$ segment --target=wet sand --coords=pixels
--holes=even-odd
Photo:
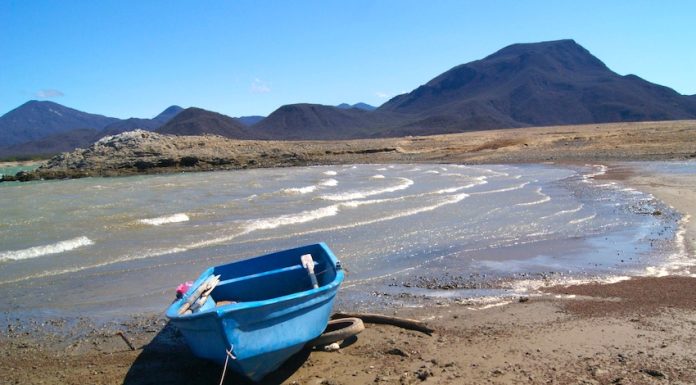
[[[685,276],[635,278],[617,283],[547,288],[540,294],[498,306],[484,307],[465,302],[443,301],[424,308],[395,308],[392,314],[424,320],[437,331],[431,336],[384,325],[367,325],[367,329],[338,352],[306,351],[294,357],[280,370],[266,379],[263,383],[306,384],[479,384],[483,383],[502,384],[527,383],[536,384],[696,384],[696,278]],[[222,368],[193,358],[177,333],[158,315],[143,315],[129,321],[95,325],[86,320],[47,320],[18,324],[7,315],[10,326],[0,337],[0,368],[4,384],[42,383],[47,384],[218,384]],[[696,212],[696,175],[669,176],[637,174],[625,165],[611,169],[606,177],[618,179],[629,185],[652,193],[684,214],[693,216]],[[683,237],[692,258],[696,231],[693,222],[688,222]],[[225,384],[246,383],[228,373]],[[130,349],[118,331],[122,331],[137,349]]]

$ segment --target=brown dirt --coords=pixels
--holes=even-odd
[[[694,354],[696,319],[696,279],[684,277],[639,278],[610,285],[591,285],[548,289],[549,294],[504,306],[475,311],[462,303],[421,309],[399,310],[398,315],[426,320],[437,331],[431,336],[386,325],[370,325],[353,341],[347,341],[339,352],[305,351],[292,358],[281,370],[265,379],[262,384],[340,384],[353,385],[373,383],[392,384],[511,384],[520,383],[543,384],[690,384],[696,382],[696,361]],[[143,331],[142,323],[124,326],[137,348],[134,352],[114,333],[96,331],[63,348],[47,339],[38,340],[28,335],[3,336],[0,369],[7,384],[43,383],[48,384],[218,384],[222,368],[194,358],[172,328],[162,326],[159,320],[153,318],[144,322],[153,328],[150,332]],[[574,299],[556,299],[553,293],[575,293],[584,297]],[[226,384],[249,383],[228,373]]]

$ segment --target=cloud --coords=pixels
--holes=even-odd
[[[58,90],[52,89],[42,89],[35,93],[35,97],[36,96],[40,98],[53,98],[60,97],[64,96],[64,93]]]
[[[392,94],[381,91],[377,91],[375,94],[378,98],[385,99],[390,97],[391,95]]]
[[[268,83],[258,78],[255,78],[252,83],[250,89],[252,93],[256,93],[261,94],[270,93],[271,89]]]

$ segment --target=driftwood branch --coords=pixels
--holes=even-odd
[[[130,340],[125,334],[123,331],[118,331],[116,334],[120,336],[123,340],[129,347],[132,350],[136,350],[135,346],[134,346]]]
[[[360,318],[364,323],[385,324],[399,327],[410,330],[418,331],[430,335],[434,332],[434,330],[421,321],[410,319],[377,314],[367,313],[336,313],[332,315],[331,319],[350,318]]]

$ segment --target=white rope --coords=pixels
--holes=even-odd
[[[222,373],[221,379],[219,385],[222,385],[224,381],[225,376],[228,363],[228,362],[231,357],[234,361],[236,358],[232,353],[231,350],[227,350],[226,348],[226,357]]]

